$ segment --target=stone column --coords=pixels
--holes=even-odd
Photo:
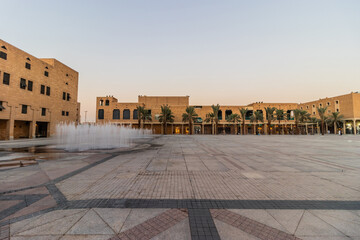
[[[36,121],[32,121],[30,122],[29,131],[29,138],[34,138],[36,137],[35,133],[36,135]]]
[[[174,124],[172,122],[171,126],[172,132],[171,134],[175,133],[174,132]]]
[[[160,128],[161,126],[161,134],[164,134],[164,130],[163,126],[164,124],[162,122]]]
[[[181,135],[182,134],[184,134],[184,124],[182,123]]]
[[[264,131],[263,129],[263,131],[265,135],[266,135],[268,131],[267,124],[264,123],[263,126]]]
[[[236,122],[233,126],[234,126],[234,131],[236,136],[237,135],[237,131],[238,131]]]
[[[6,126],[6,136],[7,134],[6,139],[9,140],[13,140],[14,138],[14,121],[15,123],[14,119],[11,118],[7,121]]]
[[[328,125],[329,124],[325,123],[325,127],[326,131],[325,134],[328,134]]]
[[[306,122],[305,126],[306,128],[306,135],[308,135],[308,124]]]
[[[356,121],[354,118],[353,122],[354,134],[355,136],[357,133],[356,125]]]
[[[202,134],[204,134],[204,123],[202,123]]]

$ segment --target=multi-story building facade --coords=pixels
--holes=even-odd
[[[306,110],[313,117],[319,117],[317,108],[326,107],[328,116],[333,112],[340,112],[343,116],[342,123],[339,129],[344,134],[360,134],[360,94],[356,92],[340,96],[303,103],[267,103],[259,102],[241,106],[229,106],[221,105],[218,117],[219,121],[215,131],[213,122],[206,122],[207,114],[212,112],[211,105],[193,105],[198,116],[194,124],[193,132],[199,134],[230,133],[234,134],[242,132],[241,122],[237,123],[227,121],[228,116],[234,113],[240,114],[239,108],[248,108],[245,123],[245,134],[267,133],[268,129],[265,111],[265,107],[273,107],[284,110],[286,117],[282,120],[273,120],[270,127],[270,131],[274,134],[279,133],[293,133],[295,125],[293,110],[298,109]],[[150,111],[153,120],[145,122],[144,127],[151,130],[157,134],[163,133],[163,128],[159,120],[162,105],[168,105],[171,109],[174,116],[174,122],[167,125],[166,134],[185,134],[189,132],[188,123],[182,121],[182,115],[185,111],[186,107],[190,106],[189,101],[189,96],[175,96],[171,97],[165,96],[138,96],[138,102],[130,103],[125,103],[119,102],[114,96],[108,96],[104,97],[97,97],[96,104],[97,115],[96,122],[100,124],[105,123],[113,123],[121,125],[128,125],[134,127],[138,127],[138,119],[137,106],[143,106]],[[303,131],[309,134],[319,133],[319,123],[302,123]],[[264,122],[251,122],[250,118],[254,111],[263,111]],[[333,125],[326,126],[327,130],[334,132]]]
[[[78,90],[78,72],[63,64],[55,59],[43,58],[37,58],[21,50],[0,39],[0,140],[22,138],[47,137],[55,133],[56,129],[56,124],[60,122],[71,122],[78,123],[80,119],[80,103],[77,102]]]
[[[302,109],[307,111],[313,117],[318,117],[317,108],[326,107],[329,115],[333,112],[340,112],[343,116],[342,123],[339,129],[345,134],[355,134],[360,132],[360,93],[351,93],[342,96],[327,98],[305,103],[266,103],[260,102],[242,106],[220,106],[218,118],[217,131],[214,130],[214,123],[205,121],[206,115],[212,111],[211,106],[193,105],[198,116],[194,124],[193,132],[202,134],[223,133],[240,133],[242,128],[239,123],[228,122],[227,117],[233,113],[240,114],[239,108],[247,108],[248,111],[245,122],[245,133],[250,134],[255,134],[256,132],[267,133],[268,129],[265,111],[265,107],[274,107],[278,109],[283,109],[286,115],[284,119],[279,121],[275,120],[271,122],[270,131],[275,134],[278,133],[292,133],[295,127],[294,114],[294,109]],[[96,120],[97,123],[114,123],[122,125],[130,125],[134,127],[138,127],[138,119],[137,106],[143,106],[151,112],[152,120],[145,123],[144,128],[152,129],[155,134],[163,133],[163,129],[159,119],[162,105],[168,105],[171,109],[174,116],[174,122],[169,124],[168,129],[166,129],[167,134],[185,134],[189,132],[188,126],[188,122],[182,122],[182,115],[189,104],[189,96],[170,97],[152,96],[138,96],[138,102],[132,103],[122,103],[112,96],[97,97],[96,104],[97,115]],[[303,131],[310,134],[319,133],[319,123],[302,123]],[[263,111],[264,122],[255,123],[249,120],[254,111]],[[334,128],[330,125],[325,127],[333,132]],[[343,126],[347,127],[345,131]]]

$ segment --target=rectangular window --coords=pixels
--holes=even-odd
[[[43,85],[41,85],[40,93],[43,94],[45,94],[45,86]]]
[[[66,93],[64,92],[63,91],[63,95],[62,99],[65,100],[66,100]]]
[[[23,114],[27,114],[27,105],[22,105],[22,109],[21,113]]]
[[[71,94],[67,93],[67,101],[70,101],[70,95]]]
[[[20,80],[20,88],[22,89],[26,89],[26,80],[22,78]]]
[[[1,112],[4,108],[2,104],[4,103],[1,101],[0,102],[0,110]]]
[[[65,116],[65,111],[62,111],[62,116]]]
[[[5,59],[3,60],[7,60],[7,53],[6,53],[2,51],[0,51],[0,58]]]
[[[42,108],[41,111],[41,116],[46,116],[46,108]]]
[[[33,89],[33,82],[32,81],[28,81],[28,91],[32,91]]]
[[[48,85],[46,88],[46,95],[49,96],[50,96],[50,87]]]
[[[49,77],[49,72],[45,71],[44,72],[44,76]]]
[[[9,85],[10,83],[10,74],[4,72],[3,75],[3,84]]]
[[[31,68],[31,64],[29,63],[25,63],[25,68],[30,70]]]
[[[69,116],[69,112],[67,110],[66,112],[66,116]]]

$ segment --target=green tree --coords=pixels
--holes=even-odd
[[[304,123],[309,120],[310,116],[310,115],[307,111],[303,110],[301,110],[300,113],[299,122],[303,124]],[[307,130],[306,131],[307,133]]]
[[[195,112],[195,108],[192,106],[188,106],[185,113],[183,113],[182,117],[182,121],[184,122],[188,122],[189,126],[189,133],[191,136],[192,132],[192,126],[194,121],[198,116],[199,115]]]
[[[314,134],[314,124],[316,127],[318,123],[318,119],[315,117],[309,117],[308,122],[311,123],[312,127],[312,134]]]
[[[237,128],[238,130],[237,126],[240,121],[240,115],[238,114],[232,114],[228,116],[226,120],[228,121],[226,122],[235,123],[235,134],[237,134]]]
[[[220,109],[220,105],[218,104],[216,105],[212,105],[211,108],[212,106],[212,111],[214,112],[212,112],[214,116],[215,130],[215,134],[219,133],[218,132],[217,129],[218,121],[219,123],[218,114]]]
[[[276,109],[275,107],[268,107],[264,108],[265,110],[267,122],[268,134],[271,135],[271,122],[275,119],[274,117],[274,113]]]
[[[258,125],[257,127],[259,121],[260,122],[264,122],[263,113],[260,111],[255,111],[252,116],[251,115],[250,121],[254,123],[255,121],[254,128],[254,132],[257,133]]]
[[[240,113],[242,121],[242,135],[246,134],[245,133],[245,125],[246,115],[248,111],[248,109],[246,108],[239,108]]]
[[[286,115],[287,114],[285,114],[283,109],[276,109],[275,113],[276,115],[276,119],[279,123],[279,129],[278,127],[279,135],[281,134],[280,131],[280,126],[282,119],[283,121]],[[283,131],[283,128],[282,129]]]
[[[327,107],[323,108],[319,108],[319,106],[317,109],[319,116],[321,124],[321,132],[323,136],[325,133],[325,122],[327,118],[325,114],[326,114]]]
[[[163,133],[166,134],[167,127],[167,123],[170,122],[170,123],[174,122],[174,116],[169,106],[167,105],[162,105],[161,108],[161,112],[159,118],[159,122],[161,122],[163,126]]]
[[[330,117],[330,122],[333,124],[334,128],[334,133],[335,135],[337,131],[337,127],[340,127],[340,123],[344,117],[344,116],[339,113],[341,112],[332,112],[331,116]]]
[[[137,106],[138,118],[138,120],[139,128],[143,128],[143,126],[146,122],[147,121],[151,121],[152,119],[151,115],[150,110],[146,109],[145,108],[144,104],[143,106]]]

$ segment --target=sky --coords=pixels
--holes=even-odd
[[[87,110],[87,121],[95,121],[96,96],[114,95],[120,102],[136,102],[138,95],[190,96],[190,104],[203,105],[219,104],[228,105],[243,105],[258,101],[269,102],[304,102],[358,91],[360,80],[360,0],[291,0],[257,0],[235,1],[220,0],[176,1],[170,0],[118,1],[64,0],[60,1],[50,0],[0,0],[1,11],[0,18],[0,38],[38,58],[55,58],[79,72],[79,89],[78,100],[81,104],[82,121]]]

